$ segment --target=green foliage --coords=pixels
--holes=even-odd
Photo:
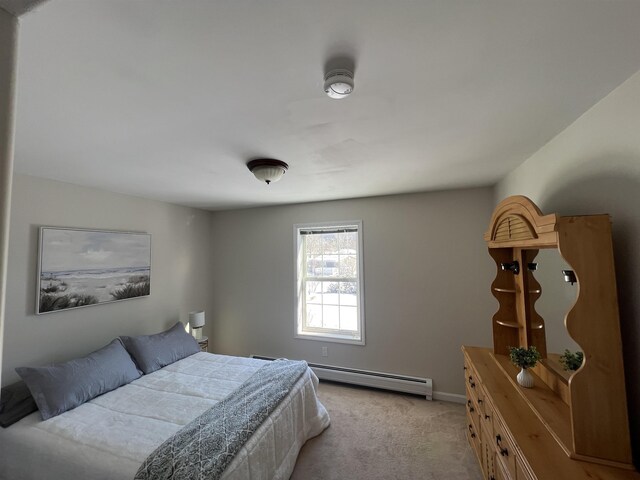
[[[77,294],[63,295],[59,296],[46,293],[40,296],[40,300],[39,313],[46,312],[94,304],[98,304],[98,300],[95,296],[89,295],[81,295]]]
[[[40,289],[41,293],[45,293],[49,294],[52,293],[56,293],[61,294],[67,290],[67,283],[63,281],[60,281],[57,277],[49,275],[51,276],[41,278],[41,287]],[[48,282],[48,286],[44,286],[44,282]]]
[[[46,293],[55,293],[59,291],[60,289],[58,285],[55,285],[51,284],[47,287],[41,288],[41,292]]]
[[[521,347],[509,347],[509,353],[511,362],[515,365],[521,368],[530,368],[535,366],[538,361],[542,358],[540,353],[534,345],[528,348]]]
[[[582,364],[584,356],[583,352],[579,351],[573,353],[567,349],[566,349],[562,355],[561,355],[559,360],[564,369],[568,371],[574,371],[578,369]]]
[[[147,282],[134,283],[136,284],[129,283],[122,288],[111,293],[111,295],[115,300],[119,300],[136,297],[148,295],[150,294],[150,282],[146,281]]]

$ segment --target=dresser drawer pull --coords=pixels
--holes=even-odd
[[[486,420],[490,419],[490,415],[485,414],[484,416],[485,420]]]
[[[483,400],[482,399],[478,399],[478,404],[482,404],[483,402]]]
[[[471,424],[468,425],[469,430],[471,433],[471,437],[474,438],[476,437],[476,435],[473,431],[473,428]]]
[[[475,410],[472,406],[471,404],[471,400],[468,400],[467,404],[470,412],[474,412]]]
[[[503,448],[501,444],[501,440],[502,440],[500,435],[496,435],[496,443],[499,449],[499,454],[500,452],[501,456],[507,456],[509,455],[508,450],[507,448]]]
[[[475,383],[473,381],[473,377],[471,376],[469,376],[469,383],[471,387],[471,388],[475,388]]]

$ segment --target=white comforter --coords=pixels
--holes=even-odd
[[[37,412],[6,429],[0,429],[0,480],[74,480],[131,480],[144,459],[165,440],[197,416],[228,395],[266,362],[261,360],[204,353],[197,353],[56,417],[43,422]],[[317,379],[309,368],[289,394],[243,447],[223,475],[223,480],[289,479],[300,449],[306,440],[321,433],[329,424],[328,414],[316,397]]]

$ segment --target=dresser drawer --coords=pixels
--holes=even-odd
[[[466,376],[465,381],[468,394],[475,402],[477,404],[479,399],[478,394],[481,387],[477,379],[477,375],[472,367],[468,366],[465,370],[465,374]]]
[[[483,465],[481,450],[480,432],[476,428],[469,414],[467,414],[467,425],[466,432],[468,440],[480,464]]]
[[[471,394],[471,393],[467,387],[466,391],[467,399],[466,404],[467,416],[470,417],[473,422],[476,432],[479,436],[481,433],[481,418],[480,410],[477,403],[475,399]]]
[[[516,478],[509,473],[505,468],[502,463],[502,462],[496,459],[494,465],[495,480],[516,480]],[[496,453],[497,457],[500,455]]]
[[[481,443],[482,463],[485,480],[495,480],[495,468],[494,464],[496,453],[492,436],[488,436],[486,432],[482,430],[481,435]]]
[[[480,427],[484,435],[488,438],[493,439],[494,437],[493,421],[494,417],[494,408],[491,402],[488,397],[485,397],[483,402],[480,408],[480,417],[481,423]]]
[[[494,431],[494,435],[493,437],[495,441],[494,445],[496,449],[496,464],[502,463],[505,468],[510,475],[510,478],[516,478],[516,451],[512,440],[500,418],[494,418],[493,425]]]

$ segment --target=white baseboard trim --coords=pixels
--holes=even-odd
[[[374,376],[376,375],[368,371],[347,372],[341,371],[335,371],[314,365],[313,364],[312,369],[319,379],[376,388],[425,396],[426,400],[432,400],[431,387],[431,379],[418,378],[402,379],[379,377]]]
[[[432,380],[427,378],[413,377],[386,373],[319,364],[309,363],[309,365],[319,379],[339,382],[382,389],[415,394],[424,396],[428,400],[432,400]],[[255,355],[251,355],[252,358],[256,358],[268,360],[274,360],[274,358],[265,356]]]
[[[465,395],[455,394],[451,393],[434,391],[432,397],[433,395],[433,400],[437,400],[455,403],[462,404],[466,404],[467,400]]]

